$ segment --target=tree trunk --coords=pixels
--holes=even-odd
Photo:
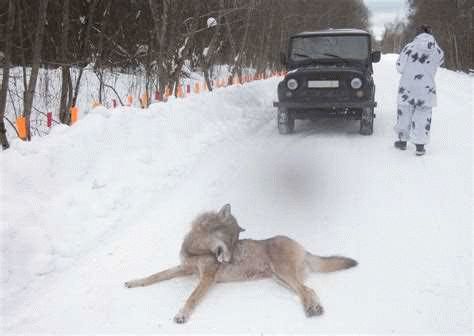
[[[210,79],[209,73],[209,69],[206,67],[207,68],[203,68],[204,78],[209,91],[212,91],[212,85]]]
[[[103,33],[106,29],[107,23],[109,22],[108,17],[109,19],[110,8],[113,0],[108,0],[105,6],[105,11],[103,12],[102,19],[100,23],[100,34],[98,38],[97,47],[97,58],[95,64],[94,70],[99,80],[98,101],[101,104],[103,104],[104,92],[104,76],[105,70],[103,66],[104,58],[104,33]]]
[[[15,7],[14,0],[9,0],[7,24],[5,28],[4,34],[5,46],[2,82],[2,85],[0,91],[0,140],[3,150],[10,148],[8,140],[6,136],[6,130],[4,122],[5,112],[6,111],[7,95],[9,84],[9,80],[11,61],[12,39],[14,25]]]
[[[80,84],[84,70],[88,63],[88,58],[90,54],[90,50],[87,48],[90,42],[90,38],[93,21],[93,15],[98,4],[98,0],[94,0],[90,5],[88,9],[87,22],[85,30],[84,37],[82,37],[82,34],[79,34],[79,38],[81,47],[80,53],[81,63],[79,66],[79,73],[75,84],[74,91],[72,99],[71,106],[76,106],[77,100],[79,94]]]
[[[214,60],[219,48],[218,47],[219,42],[220,27],[222,20],[222,16],[224,8],[224,0],[220,0],[219,3],[218,17],[217,20],[218,24],[212,29],[215,29],[214,33],[208,46],[206,55],[202,55],[202,67],[204,74],[207,86],[209,91],[212,91],[212,87],[211,82],[209,77],[209,73],[214,63]]]
[[[163,98],[165,94],[165,89],[169,81],[169,78],[165,64],[166,54],[165,38],[167,33],[168,20],[170,5],[170,0],[162,0],[162,5],[163,7],[161,13],[159,11],[155,0],[149,0],[149,5],[154,25],[154,33],[158,43],[158,59],[157,61],[158,77],[160,93]]]
[[[61,68],[62,77],[61,86],[61,94],[59,112],[59,118],[61,123],[65,124],[69,124],[70,118],[68,111],[71,101],[71,92],[70,88],[72,87],[70,72],[70,67],[68,64],[68,59],[66,53],[68,49],[68,43],[70,24],[69,12],[70,10],[70,0],[63,0],[63,10],[61,42],[61,56],[63,64]]]
[[[238,74],[240,82],[241,80],[242,74],[241,67],[242,69],[243,57],[244,53],[245,53],[248,35],[250,24],[252,8],[254,7],[254,5],[253,1],[249,4],[249,8],[247,10],[247,14],[245,27],[237,57],[238,57],[235,65],[234,66],[232,73],[232,77],[234,77],[236,73]]]
[[[227,37],[227,39],[229,43],[231,51],[231,55],[233,56],[232,62],[230,65],[230,70],[231,75],[228,79],[227,77],[228,85],[232,85],[232,80],[235,74],[236,65],[239,57],[239,55],[237,51],[236,44],[233,37],[231,27],[229,21],[229,19],[225,17],[224,19],[225,23],[225,29]]]
[[[33,49],[32,66],[27,89],[26,88],[24,107],[24,116],[26,120],[26,136],[28,141],[32,140],[31,139],[30,124],[31,112],[32,108],[35,89],[40,65],[41,59],[41,54],[43,42],[43,39],[46,21],[47,8],[48,0],[40,0],[39,10],[38,14],[38,22],[35,34]]]
[[[62,74],[61,89],[61,96],[60,101],[59,116],[60,122],[65,124],[69,124],[70,120],[70,116],[68,112],[68,109],[71,103],[72,97],[72,83],[70,73],[70,67],[66,65],[63,65],[61,70]]]
[[[452,36],[453,38],[453,46],[454,52],[455,68],[457,69],[461,69],[461,66],[459,58],[459,54],[458,45],[457,41],[456,32],[453,32]]]

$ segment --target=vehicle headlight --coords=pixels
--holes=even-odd
[[[360,78],[356,77],[352,79],[350,84],[353,89],[360,89],[362,86],[362,80]]]
[[[290,79],[287,81],[287,85],[288,89],[292,90],[296,90],[298,87],[298,81],[295,79]]]

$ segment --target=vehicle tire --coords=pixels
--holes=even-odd
[[[280,134],[289,134],[293,133],[295,125],[295,121],[294,117],[290,114],[288,110],[280,107],[278,110],[278,114],[277,118],[278,128]]]
[[[373,134],[374,114],[374,108],[372,107],[368,107],[370,108],[365,108],[362,110],[362,114],[360,122],[360,129],[359,133],[362,135],[371,135]]]

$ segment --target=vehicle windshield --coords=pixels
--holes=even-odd
[[[291,42],[290,61],[297,62],[309,60],[333,59],[338,60],[357,60],[361,61],[366,60],[369,56],[369,38],[366,36],[330,35],[332,36],[314,36],[296,37],[292,38]]]

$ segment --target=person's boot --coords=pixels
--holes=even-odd
[[[424,149],[424,144],[416,144],[416,150],[415,154],[418,156],[421,156],[425,154],[426,152],[425,147]]]
[[[397,148],[401,150],[406,150],[407,146],[407,142],[406,141],[398,140],[399,141],[395,141],[394,144],[395,148]]]

